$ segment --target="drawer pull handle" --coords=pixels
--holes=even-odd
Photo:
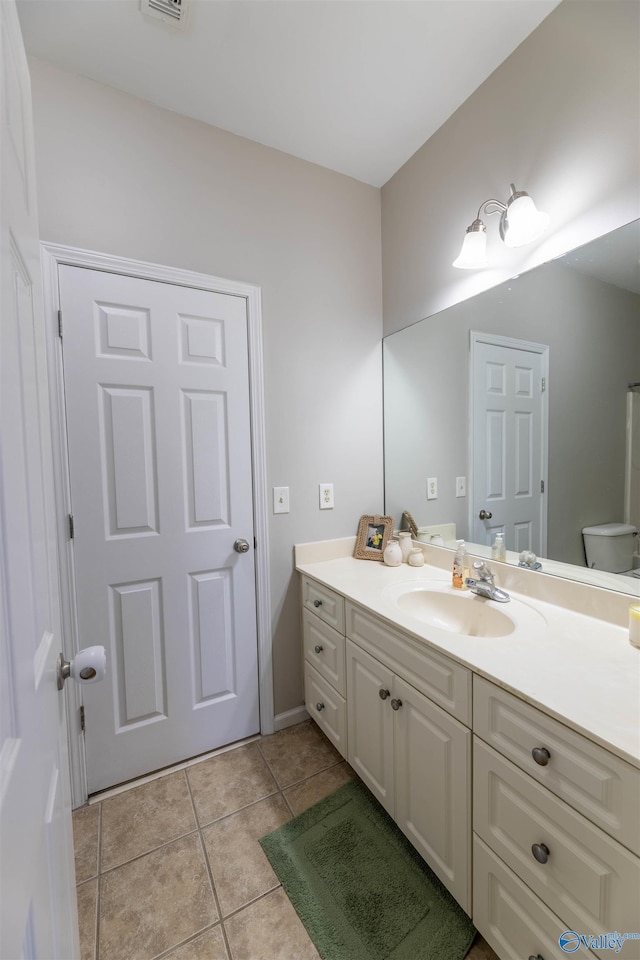
[[[319,607],[322,605],[322,600],[318,599],[317,599],[313,601],[313,603],[314,607],[318,608]]]
[[[379,695],[380,699],[384,701],[385,700],[390,696],[390,692],[388,689],[382,688],[379,691]]]
[[[529,960],[543,960],[543,958],[539,953],[538,955],[534,957],[532,954],[528,959]]]
[[[398,711],[402,705],[402,701],[399,699],[392,699],[391,702],[391,706],[394,711]]]
[[[547,863],[550,853],[549,848],[544,843],[540,844],[536,843],[532,845],[531,851],[534,857],[539,863],[543,864]]]
[[[542,766],[546,766],[550,760],[551,754],[546,748],[542,747],[536,747],[532,749],[532,756],[534,760],[538,765]]]
[[[324,708],[325,710],[325,705],[323,702],[319,702],[317,703],[316,704],[316,708],[318,712],[321,712]]]
[[[318,644],[317,643],[314,647],[314,651],[316,654],[320,654],[323,650],[324,649],[322,645]]]

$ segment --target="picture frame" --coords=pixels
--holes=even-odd
[[[389,541],[393,532],[393,518],[389,516],[373,515],[364,515],[360,518],[353,557],[359,559],[382,561],[384,549]]]

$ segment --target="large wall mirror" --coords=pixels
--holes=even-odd
[[[635,221],[552,261],[384,338],[385,512],[397,518],[409,510],[419,527],[455,523],[456,534],[485,552],[497,529],[505,529],[506,545],[516,562],[521,549],[532,547],[546,571],[638,595],[640,580],[632,576],[596,574],[586,568],[582,528],[612,522],[631,522],[640,529],[640,498],[637,493],[640,473],[640,387],[640,353],[640,221]],[[510,363],[515,393],[530,400],[508,430],[498,402],[495,416],[479,410],[489,394],[504,395],[502,376]],[[505,492],[505,472],[511,471],[511,493],[518,501],[515,512],[500,502]],[[437,499],[427,499],[427,486],[427,479],[437,479]],[[479,519],[482,508],[490,517]]]

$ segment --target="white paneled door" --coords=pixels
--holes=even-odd
[[[472,440],[472,541],[483,544],[492,543],[496,532],[504,532],[507,549],[516,551],[531,550],[537,555],[546,555],[546,492],[548,425],[547,385],[548,381],[548,346],[472,332],[471,353]]]
[[[60,265],[59,274],[79,645],[101,643],[108,649],[109,681],[84,689],[88,789],[91,793],[256,733],[259,729],[255,572],[246,298],[71,266]]]
[[[6,0],[0,4],[0,166],[1,172],[0,217],[1,280],[0,285],[0,921],[0,957],[4,959],[67,960],[79,956],[73,853],[65,697],[57,690],[56,663],[61,644],[50,418],[48,404],[45,327],[42,300],[29,78],[15,4]]]

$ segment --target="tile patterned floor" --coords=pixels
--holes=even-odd
[[[125,791],[74,812],[74,835],[82,960],[318,960],[318,954],[256,841],[320,799],[354,776],[351,770],[311,720]],[[480,937],[469,952],[467,960],[499,960]]]

